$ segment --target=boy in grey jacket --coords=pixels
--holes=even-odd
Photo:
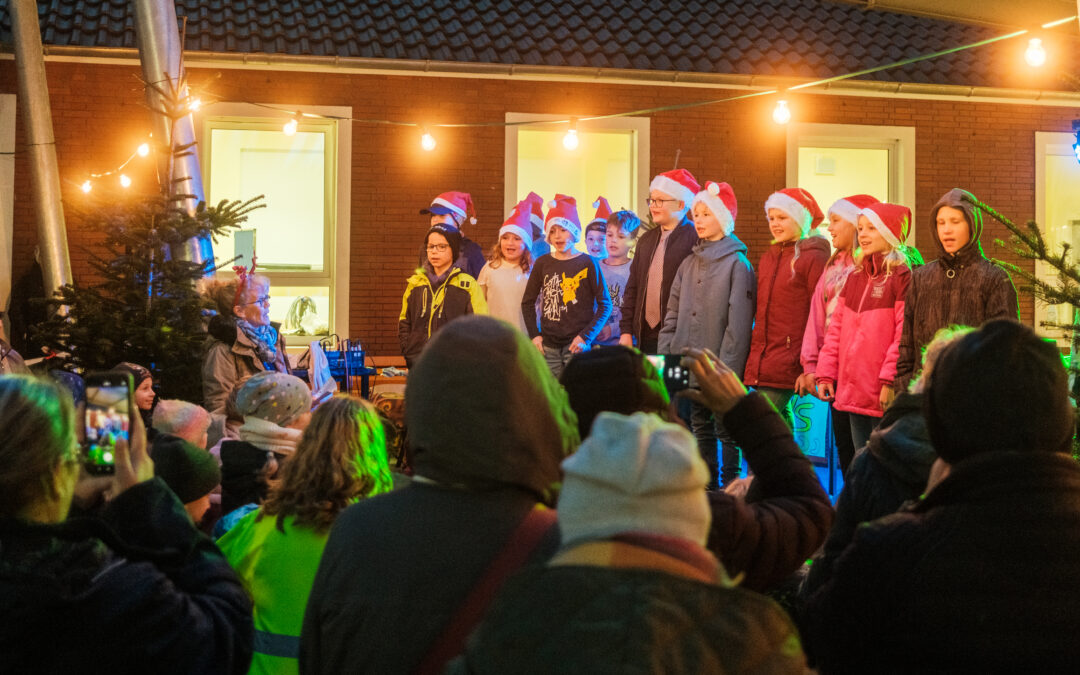
[[[733,233],[737,204],[731,185],[709,181],[706,189],[695,196],[692,208],[695,227],[700,240],[680,266],[674,279],[663,325],[658,339],[658,351],[663,354],[680,354],[690,347],[711,350],[741,378],[747,359],[756,308],[756,276],[746,256],[747,248]],[[711,475],[709,489],[717,489],[740,475],[740,453],[718,419],[707,407],[692,402],[691,427]],[[718,439],[723,447],[723,465],[718,467],[717,452]]]

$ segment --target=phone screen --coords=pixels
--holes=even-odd
[[[86,404],[84,416],[84,462],[89,472],[99,474],[112,473],[114,465],[116,444],[120,440],[128,441],[130,437],[130,404],[129,385],[124,374],[118,374],[114,377],[88,378],[86,390]]]
[[[682,356],[676,355],[647,355],[647,357],[657,369],[663,378],[667,390],[672,393],[686,389],[690,386],[690,371],[681,365]]]

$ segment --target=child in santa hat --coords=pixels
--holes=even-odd
[[[605,246],[607,257],[601,261],[601,267],[612,302],[611,316],[597,339],[597,344],[611,346],[619,344],[620,338],[620,324],[622,316],[623,292],[628,282],[631,269],[631,259],[630,254],[636,243],[640,230],[641,221],[634,212],[624,209],[609,215],[606,224]]]
[[[574,246],[581,238],[581,227],[573,197],[556,195],[545,221],[548,242],[551,246],[551,253],[540,257],[533,266],[521,303],[521,312],[530,336],[556,378],[573,355],[590,349],[611,313],[611,302],[598,262],[590,256],[574,250]],[[538,296],[541,300],[539,326],[533,320]]]
[[[906,295],[912,277],[903,248],[910,227],[911,213],[907,207],[879,202],[862,209],[858,219],[858,237],[860,248],[855,267],[845,284],[828,327],[816,368],[816,388],[820,398],[833,402],[837,409],[848,413],[852,441],[855,448],[862,448],[893,398]]]
[[[796,381],[801,374],[800,351],[809,313],[811,299],[830,253],[829,243],[821,236],[811,236],[811,231],[824,217],[816,201],[810,193],[800,188],[786,188],[773,193],[764,204],[773,242],[761,258],[757,272],[757,307],[749,354],[744,373],[744,382],[770,399],[791,426],[792,420],[788,405],[793,396]]]
[[[451,191],[437,195],[429,207],[420,210],[420,215],[429,215],[429,227],[441,224],[452,226],[462,233],[458,257],[453,261],[453,265],[475,279],[486,262],[482,249],[478,244],[463,235],[463,229],[466,224],[475,225],[477,221],[471,195],[465,192]],[[423,249],[420,253],[420,263],[422,267],[427,260],[427,251]]]
[[[528,333],[521,309],[521,302],[532,266],[531,248],[532,244],[531,207],[529,201],[523,200],[517,204],[501,228],[499,239],[489,252],[487,264],[483,267],[477,280],[485,296],[490,315],[503,320],[517,327],[524,333]]]
[[[585,247],[588,254],[599,261],[607,257],[606,244],[606,233],[607,219],[612,214],[607,199],[600,195],[593,203],[596,212],[594,217],[585,228]]]

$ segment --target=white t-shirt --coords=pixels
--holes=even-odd
[[[477,281],[485,293],[489,315],[505,321],[519,328],[523,333],[528,334],[522,314],[521,305],[522,299],[529,277],[529,273],[521,269],[520,265],[502,261],[497,268],[492,268],[491,263],[487,263],[480,272]]]

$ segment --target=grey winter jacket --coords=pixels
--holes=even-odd
[[[754,271],[746,256],[747,247],[733,234],[716,241],[700,240],[681,264],[675,276],[668,301],[666,315],[658,340],[658,352],[665,354],[680,354],[687,347],[708,348],[718,355],[735,373],[742,377],[749,351],[756,306],[756,279]]]

